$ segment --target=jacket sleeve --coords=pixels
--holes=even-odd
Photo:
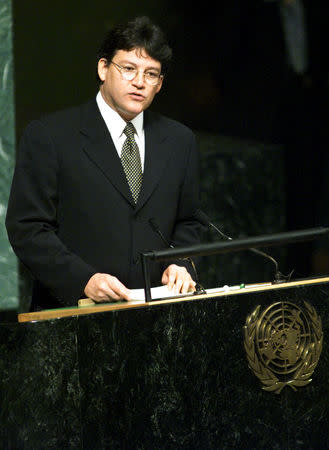
[[[97,271],[70,251],[58,237],[57,208],[60,159],[56,148],[47,130],[47,126],[40,121],[34,121],[27,128],[21,140],[10,195],[6,219],[6,224],[9,240],[17,256],[31,272],[33,276],[51,291],[53,295],[64,304],[72,304],[83,295],[83,290],[89,279]]]

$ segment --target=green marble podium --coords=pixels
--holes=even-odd
[[[143,304],[122,303],[21,314],[18,323],[0,324],[0,442],[3,449],[63,449],[186,449],[251,448],[256,449],[325,448],[329,447],[329,385],[328,380],[329,358],[328,342],[329,314],[329,278],[289,282],[279,285],[264,284],[228,291]],[[322,320],[323,349],[309,385],[293,389],[287,385],[278,393],[268,392],[250,367],[244,345],[244,328],[246,320],[259,304],[262,309],[279,302],[287,302],[302,308],[305,302],[311,305]]]

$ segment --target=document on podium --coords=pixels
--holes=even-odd
[[[271,282],[266,282],[264,283],[251,284],[247,285],[243,284],[230,286],[226,285],[219,287],[207,289],[205,291],[206,294],[216,294],[226,292],[234,293],[234,292],[256,288],[260,289],[266,287],[273,285]],[[162,300],[172,298],[177,298],[187,296],[195,293],[193,292],[176,294],[173,290],[168,289],[167,285],[163,285],[151,288],[151,296],[152,300]],[[139,289],[130,289],[132,303],[145,303],[145,292],[143,288]],[[88,298],[86,299],[81,299],[77,302],[79,307],[83,307],[93,305],[96,303],[92,300]],[[107,301],[98,304],[107,303],[113,303],[113,300],[109,300]]]
[[[175,294],[174,291],[168,289],[167,285],[163,285],[151,288],[151,292],[152,300],[186,296],[186,294]],[[143,288],[139,289],[130,289],[131,296],[130,301],[132,303],[145,303],[145,292]],[[97,304],[101,305],[105,303],[117,303],[117,301],[109,299],[109,300],[96,303],[90,298],[86,298],[78,300],[78,307],[85,307]]]
[[[175,294],[173,290],[169,290],[166,284],[161,286],[153,287],[151,289],[151,296],[152,300],[169,298],[171,297],[175,297],[186,296],[186,294]],[[131,301],[136,301],[145,302],[145,293],[144,289],[132,289],[130,290],[131,296]]]
[[[187,294],[182,294],[184,293],[177,294],[173,291],[168,289],[167,285],[160,286],[151,288],[151,296],[152,300],[162,299],[185,296],[189,294],[195,293],[192,291]],[[219,287],[204,290],[206,294],[213,294],[223,292],[241,290],[242,288],[249,287],[242,284],[238,285],[230,286],[226,285]],[[131,301],[136,302],[145,302],[145,293],[144,289],[130,289],[131,297]]]
[[[237,285],[226,285],[219,287],[207,289],[205,291],[206,294],[213,294],[225,292],[233,292],[255,288],[261,288],[273,285],[271,282],[264,282],[266,283],[249,284],[245,285],[244,283]],[[151,296],[152,300],[162,299],[185,296],[189,294],[193,294],[193,291],[187,294],[179,293],[181,294],[176,294],[171,290],[168,289],[167,285],[160,286],[151,288]],[[131,301],[136,302],[145,302],[145,293],[144,289],[130,289],[131,295]]]

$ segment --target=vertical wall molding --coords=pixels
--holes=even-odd
[[[17,309],[19,304],[18,295],[18,290],[17,261],[15,256],[8,241],[5,225],[5,218],[9,193],[15,160],[15,116],[14,93],[13,66],[13,31],[12,0],[0,0],[0,311],[13,310]]]

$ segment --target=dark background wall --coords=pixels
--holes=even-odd
[[[292,73],[288,70],[286,53],[278,5],[276,1],[248,0],[234,0],[222,4],[216,15],[206,2],[193,8],[187,0],[148,2],[144,1],[135,2],[129,1],[113,2],[80,0],[78,7],[75,3],[61,0],[55,3],[43,2],[39,0],[13,0],[16,98],[18,133],[33,116],[89,99],[96,92],[95,73],[95,56],[98,46],[106,31],[117,22],[137,15],[146,14],[165,29],[174,50],[174,68],[167,78],[164,90],[153,106],[196,128],[267,141],[282,141],[282,108],[292,83]],[[306,1],[306,25],[308,36],[311,71],[314,87],[323,88],[328,84],[328,58],[323,48],[328,36],[327,25],[328,16],[319,3],[314,6]]]
[[[184,0],[148,2],[144,1],[135,2],[124,0],[117,2],[81,0],[77,3],[70,1],[45,2],[40,0],[13,0],[14,31],[16,122],[17,140],[28,122],[44,113],[82,102],[96,95],[95,56],[98,46],[107,30],[119,21],[145,13],[165,29],[174,50],[173,68],[166,78],[165,83],[152,108],[183,122],[201,136],[208,135],[201,143],[202,150],[210,136],[215,138],[218,155],[231,151],[232,159],[237,146],[240,154],[252,144],[253,148],[281,148],[280,165],[275,157],[269,158],[273,163],[271,170],[266,162],[267,179],[281,178],[275,186],[280,188],[280,208],[274,208],[278,217],[273,229],[266,228],[266,232],[307,228],[324,224],[327,220],[327,189],[324,183],[326,158],[328,146],[328,57],[323,48],[328,36],[327,15],[319,3],[305,1],[306,23],[310,65],[305,77],[296,76],[287,64],[287,56],[277,1],[233,0],[221,4],[216,14],[207,2],[199,2],[196,7]],[[251,191],[257,198],[240,198],[240,202],[251,201],[248,211],[259,208],[255,216],[259,217],[259,209],[266,211],[271,198],[264,198],[264,180],[252,168]],[[311,264],[314,247],[300,247],[290,253],[299,276],[306,276],[319,270]],[[227,232],[237,223],[232,217],[222,218]],[[252,235],[260,232],[259,227],[247,227],[239,233]],[[256,169],[261,171],[262,164],[258,164]],[[265,162],[268,153],[262,153]],[[286,202],[281,201],[284,195]]]

